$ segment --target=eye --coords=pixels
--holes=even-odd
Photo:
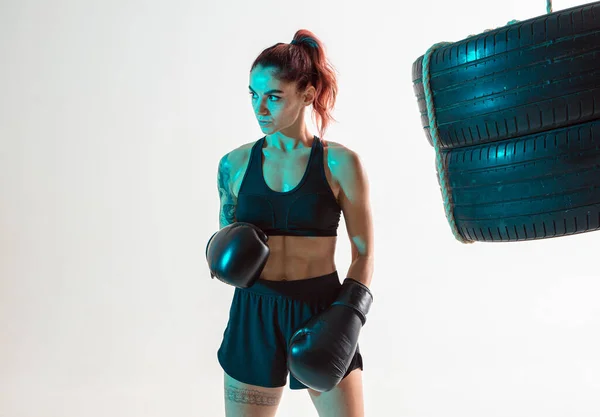
[[[273,101],[278,101],[282,98],[281,97],[272,95],[269,95],[270,98],[275,98],[275,100],[270,100]],[[254,94],[253,92],[249,92],[249,95],[253,98]]]

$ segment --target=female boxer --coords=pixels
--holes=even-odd
[[[373,272],[373,230],[367,176],[357,153],[338,143],[323,140],[324,133],[331,120],[337,92],[336,77],[325,56],[323,45],[309,30],[299,30],[290,44],[278,43],[262,52],[252,64],[249,79],[249,92],[253,110],[264,136],[230,151],[221,158],[218,169],[218,187],[220,199],[220,229],[207,244],[207,257],[212,275],[235,286],[229,318],[217,356],[223,371],[226,417],[243,416],[268,417],[275,415],[288,375],[290,389],[306,389],[320,417],[358,417],[364,415],[362,381],[363,362],[357,340],[372,301],[369,287]],[[334,260],[338,225],[342,212],[352,248],[352,263],[341,284]],[[311,134],[305,123],[305,111],[310,105],[317,120],[319,136]]]

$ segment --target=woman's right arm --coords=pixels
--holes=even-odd
[[[232,191],[232,180],[234,169],[230,159],[231,157],[230,152],[222,157],[219,163],[217,178],[217,182],[220,200],[219,225],[220,229],[235,222],[235,208],[238,201]]]

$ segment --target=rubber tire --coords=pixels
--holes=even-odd
[[[439,48],[432,53],[430,63],[431,88],[439,132],[439,149],[446,149],[483,144],[549,130],[600,118],[600,1],[544,15],[500,28]],[[433,147],[422,81],[422,55],[412,64],[413,88],[418,101],[422,124],[429,142]]]
[[[465,239],[485,242],[530,240],[562,236],[600,229],[600,120],[549,132],[505,141],[442,152],[443,164],[448,173],[448,181],[454,205],[454,215],[459,232]]]

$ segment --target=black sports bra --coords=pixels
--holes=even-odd
[[[271,189],[264,180],[262,164],[262,150],[266,136],[257,141],[252,148],[249,163],[238,194],[236,210],[236,221],[252,223],[263,230],[267,235],[314,236],[337,236],[337,229],[339,224],[341,209],[330,187],[325,174],[323,145],[319,138],[314,136],[307,168],[300,182],[294,189],[284,192],[278,192]]]

